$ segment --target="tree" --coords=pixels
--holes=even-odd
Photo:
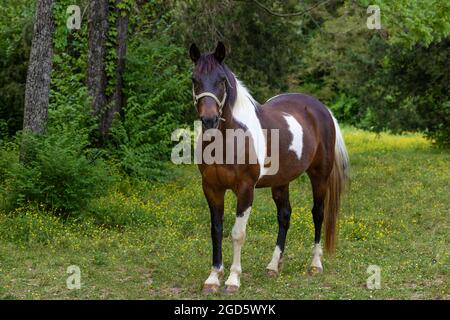
[[[108,0],[92,0],[90,3],[88,29],[88,63],[87,80],[88,92],[92,99],[93,114],[101,119],[103,113],[107,103],[106,91],[107,81],[105,66],[106,61],[107,45],[108,17]],[[100,127],[100,131],[102,135],[106,132],[101,124]]]
[[[306,41],[306,37],[300,33],[303,16],[281,17],[275,16],[265,11],[269,8],[271,12],[298,13],[311,11],[312,6],[296,1],[243,1],[229,0],[221,1],[215,0],[201,1],[189,0],[187,1],[176,1],[173,5],[173,24],[167,23],[168,29],[172,30],[174,39],[181,37],[183,41],[178,41],[180,46],[187,48],[194,41],[203,52],[214,48],[218,40],[225,43],[230,53],[227,57],[227,63],[236,74],[251,90],[253,95],[257,100],[262,102],[274,95],[287,90],[289,82],[288,76],[291,70],[300,60],[299,50]]]
[[[43,132],[48,115],[48,109],[52,63],[52,38],[54,29],[54,25],[52,12],[53,0],[38,0],[37,3],[30,57],[26,83],[23,127],[24,131],[28,130],[35,134]]]
[[[123,78],[125,70],[125,61],[127,45],[128,27],[128,14],[127,3],[122,0],[117,0],[114,5],[109,6],[109,0],[92,0],[90,6],[88,56],[88,79],[87,81],[89,93],[92,98],[93,108],[94,115],[98,117],[99,123],[99,129],[102,142],[105,141],[112,125],[113,119],[115,114],[121,111],[123,104],[123,91],[124,83]],[[116,50],[113,54],[110,50]]]
[[[111,98],[109,99],[108,106],[102,116],[101,125],[103,135],[106,135],[109,131],[112,125],[114,115],[122,110],[124,101],[123,92],[124,84],[125,62],[127,49],[128,27],[128,12],[119,8],[119,5],[124,1],[118,0],[115,10],[117,17],[116,21],[117,37],[116,53],[117,57],[115,77],[115,82],[114,91]]]

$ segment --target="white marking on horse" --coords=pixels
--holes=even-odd
[[[288,125],[289,130],[292,135],[292,140],[288,150],[290,150],[296,153],[298,159],[300,159],[302,155],[303,143],[303,130],[301,126],[297,120],[292,116],[286,113],[284,113],[284,117]]]
[[[209,276],[205,282],[205,284],[210,285],[215,285],[220,286],[220,278],[223,274],[224,272],[224,268],[222,264],[220,267],[221,268],[217,268],[213,267]]]
[[[323,253],[320,243],[318,243],[314,245],[313,252],[313,257],[311,265],[311,267],[316,267],[320,269],[320,270],[324,270],[323,269],[321,261],[321,257]]]
[[[277,245],[274,250],[271,262],[268,265],[266,269],[276,271],[274,272],[278,272],[279,265],[281,258],[282,251],[281,250],[279,246]]]
[[[236,100],[232,108],[232,114],[234,119],[246,126],[252,137],[253,143],[260,168],[260,172],[259,177],[261,178],[265,174],[268,169],[264,167],[266,155],[266,140],[258,117],[256,113],[257,111],[257,103],[250,94],[243,84],[236,78],[236,85],[237,95]]]
[[[336,134],[335,149],[336,154],[338,154],[340,158],[342,163],[347,165],[344,167],[344,171],[346,175],[348,174],[348,170],[349,158],[345,143],[343,137],[340,127],[336,119],[330,109],[329,111],[333,120]]]
[[[244,211],[243,216],[236,217],[235,224],[232,229],[233,249],[233,262],[230,269],[230,274],[225,284],[227,286],[240,286],[240,274],[242,273],[241,262],[241,250],[245,240],[246,231],[246,227],[250,213],[251,206]]]

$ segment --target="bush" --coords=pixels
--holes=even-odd
[[[123,120],[116,118],[113,124],[111,145],[109,149],[111,153],[119,162],[122,170],[133,177],[141,177],[153,179],[163,176],[166,172],[163,162],[169,160],[172,143],[171,134],[174,129],[191,120],[195,115],[195,109],[192,104],[189,60],[186,56],[186,50],[170,44],[168,39],[150,40],[144,39],[131,43],[127,59],[126,86],[127,104],[124,110]]]
[[[347,124],[355,125],[359,122],[357,120],[358,108],[358,104],[357,106],[358,101],[356,98],[349,96],[344,93],[340,93],[335,101],[329,106],[333,113],[336,118],[340,121]]]
[[[47,208],[59,213],[73,213],[85,208],[91,199],[102,195],[107,192],[112,179],[105,162],[98,158],[98,153],[85,148],[88,143],[87,134],[82,134],[71,131],[63,131],[58,134],[54,133],[48,133],[41,136],[23,135],[22,142],[26,152],[23,161],[19,161],[19,143],[10,143],[8,147],[1,150],[0,176],[5,180],[0,188],[5,208],[11,210],[29,203],[42,204]]]

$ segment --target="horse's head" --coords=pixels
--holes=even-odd
[[[192,44],[190,48],[190,56],[195,65],[192,77],[194,102],[196,106],[199,116],[205,129],[217,128],[222,116],[222,111],[227,99],[227,88],[228,80],[222,63],[225,57],[226,50],[223,43],[219,42],[214,52],[212,53],[201,54],[196,45]]]

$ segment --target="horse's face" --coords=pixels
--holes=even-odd
[[[220,41],[213,53],[201,55],[199,50],[195,44],[192,44],[190,48],[190,56],[195,65],[192,77],[194,99],[199,116],[205,129],[216,128],[218,127],[226,97],[226,93],[227,79],[223,68],[221,64],[225,56],[225,46]]]

